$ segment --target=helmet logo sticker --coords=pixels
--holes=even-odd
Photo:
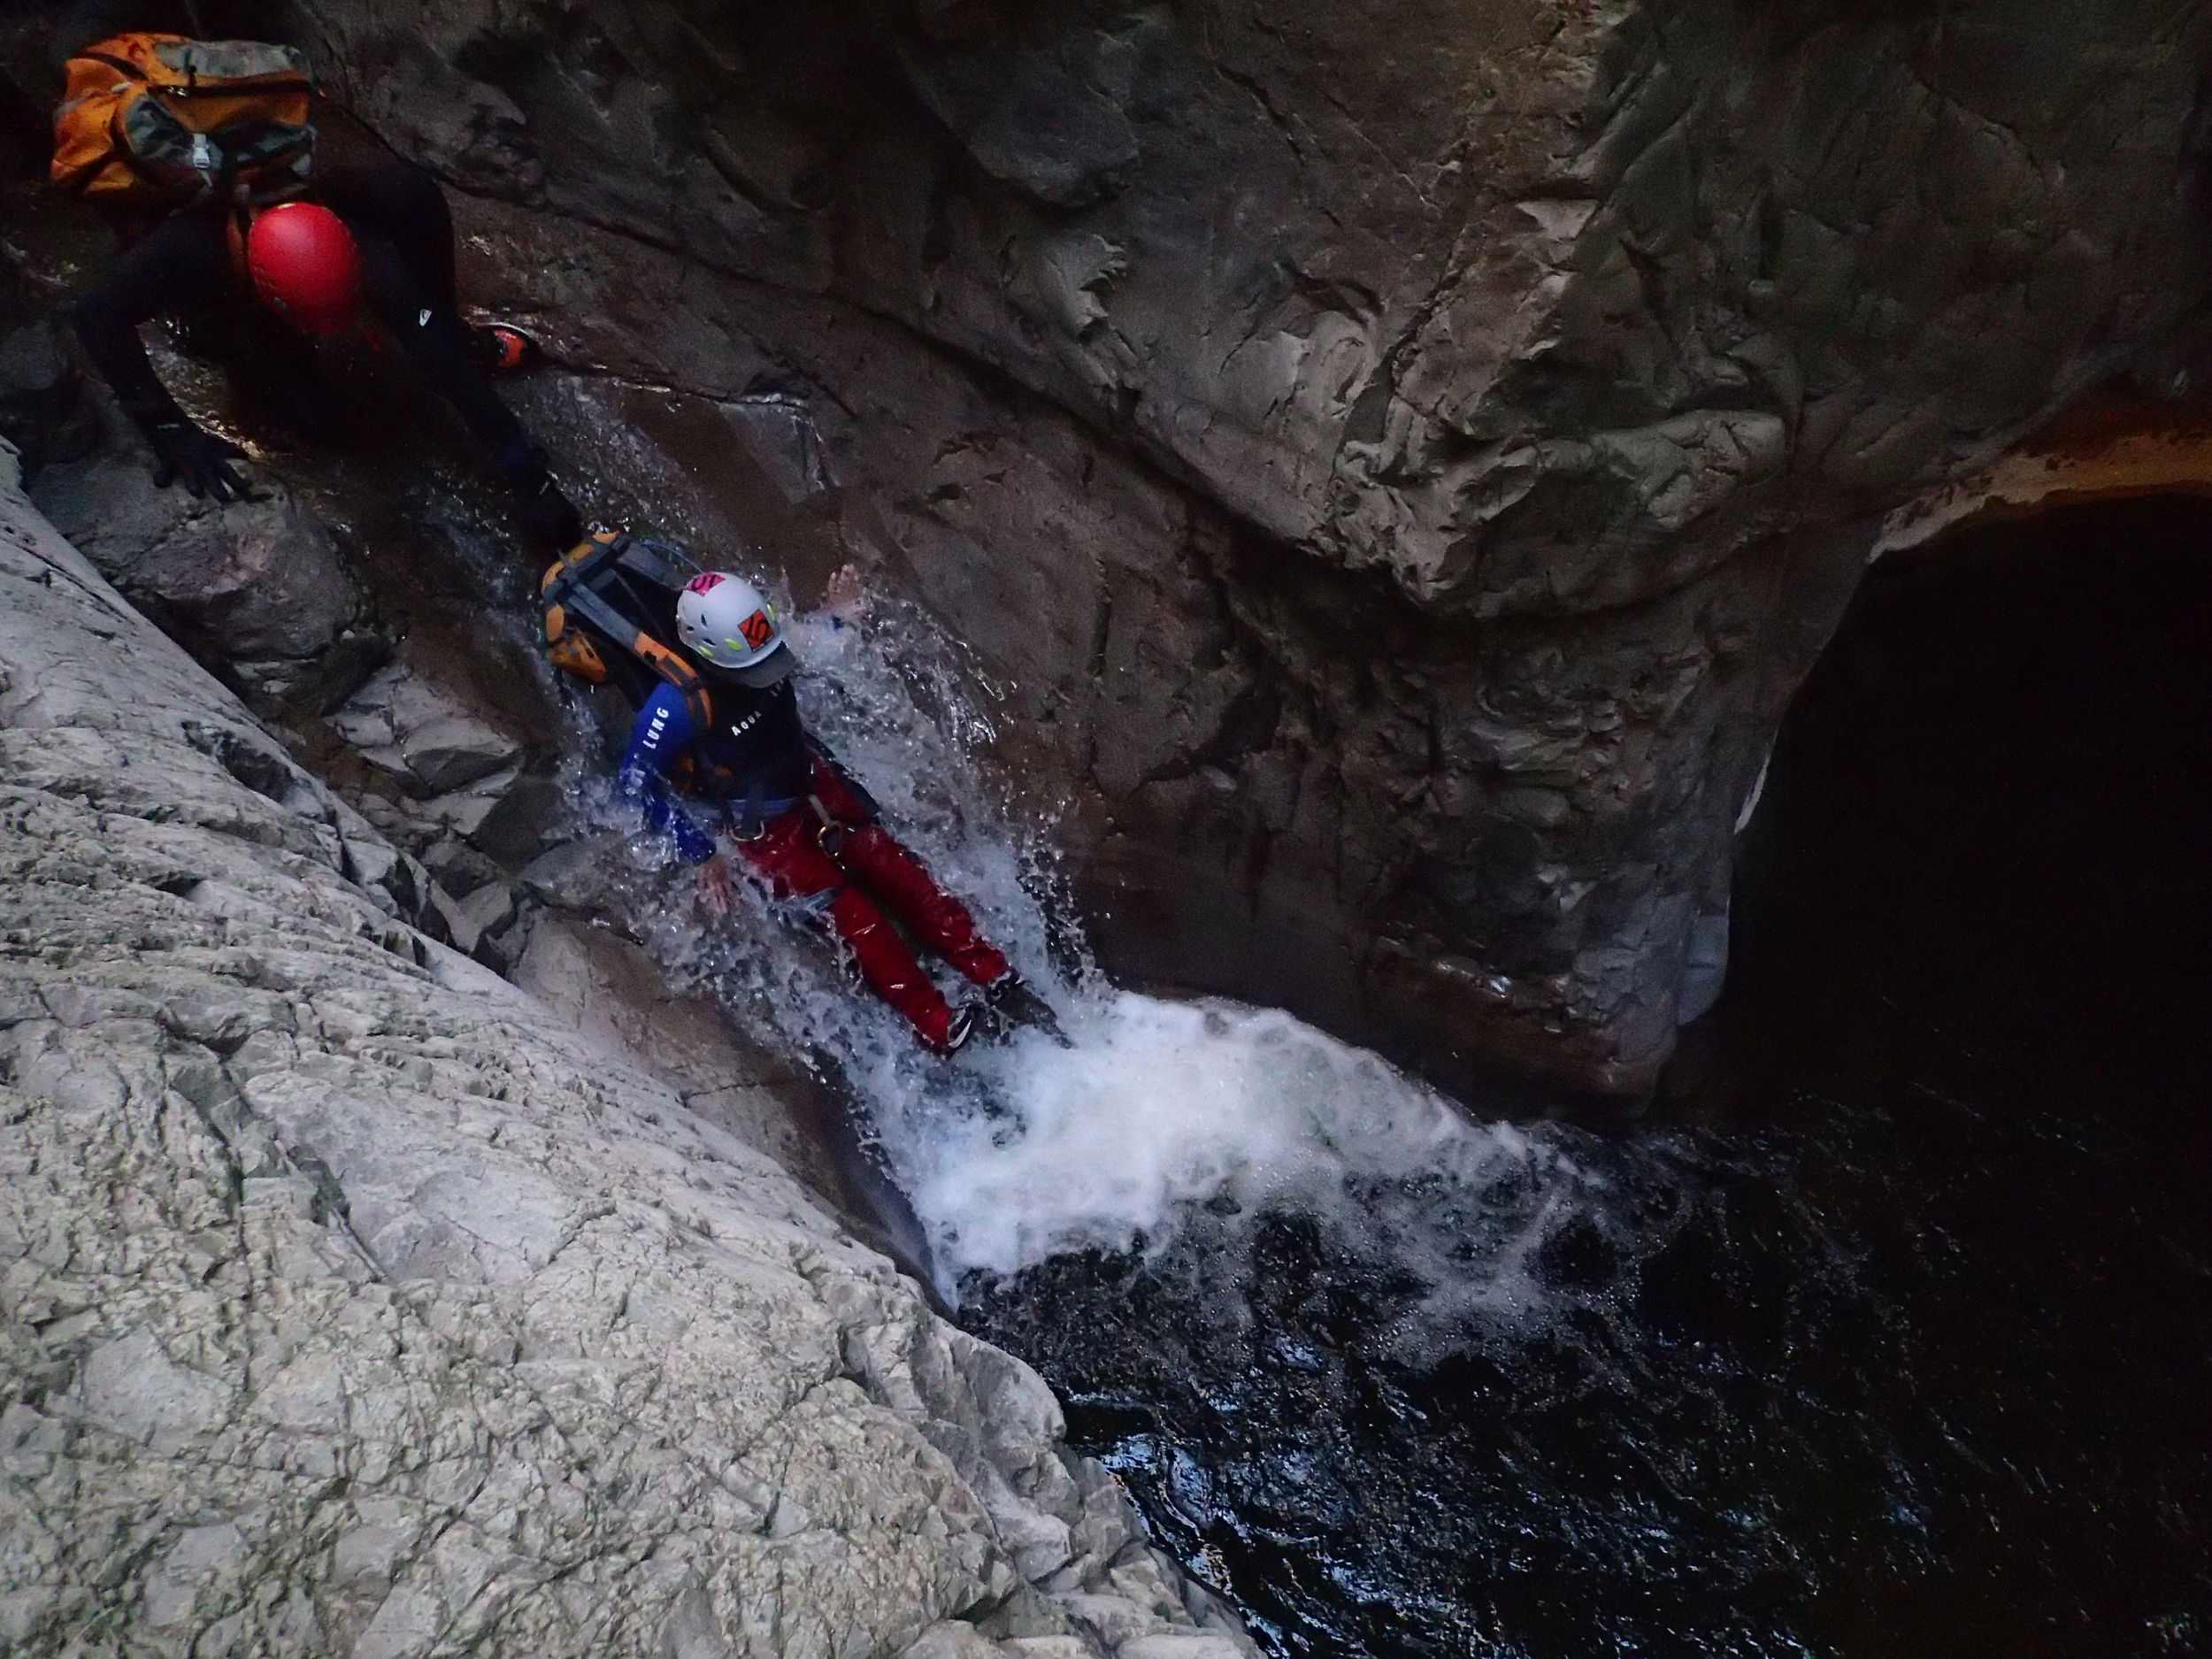
[[[741,625],[741,631],[750,648],[756,650],[762,649],[771,641],[774,634],[774,621],[764,608],[755,611]]]
[[[705,594],[726,579],[719,572],[703,572],[687,583],[685,591],[693,594]]]

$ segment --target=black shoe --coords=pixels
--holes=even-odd
[[[1001,1023],[1009,1027],[1025,1026],[1046,1033],[1064,1048],[1074,1046],[1061,1026],[1053,1007],[1010,970],[984,987],[984,1002]]]

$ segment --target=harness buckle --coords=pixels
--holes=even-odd
[[[833,860],[839,858],[843,841],[848,832],[848,826],[827,809],[818,795],[810,792],[805,799],[819,820],[815,832],[815,839],[824,853]]]

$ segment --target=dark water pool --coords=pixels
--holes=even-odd
[[[1647,1130],[1604,1140],[1559,1131],[1575,1160],[1608,1179],[1548,1221],[1529,1267],[1537,1310],[1470,1315],[1409,1348],[1399,1319],[1425,1287],[1382,1251],[1348,1249],[1300,1216],[1199,1219],[1181,1243],[1152,1259],[1082,1257],[972,1291],[969,1322],[1034,1362],[1071,1401],[1075,1439],[1121,1471],[1164,1541],[1244,1607],[1265,1647],[1280,1655],[2150,1655],[2212,1653],[2212,1125],[2205,1079],[2212,734],[2212,508],[2155,501],[2053,516],[1878,572],[1793,713],[1743,858],[1732,989]]]

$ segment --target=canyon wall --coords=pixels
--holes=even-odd
[[[298,0],[295,24],[345,97],[389,140],[470,195],[472,296],[544,326],[563,365],[537,413],[582,488],[652,452],[700,492],[694,528],[746,535],[803,566],[810,537],[911,586],[1002,689],[1011,768],[1062,806],[1101,944],[1124,972],[1278,1001],[1443,1071],[1502,1065],[1571,1087],[1637,1090],[1715,987],[1724,955],[1731,836],[1785,701],[1829,631],[1887,511],[1989,458],[2087,388],[2171,350],[2212,270],[2200,199],[2200,84],[2212,12],[2173,0],[1996,0],[1939,7],[1867,0],[1133,4],[853,0],[772,13],[664,0],[595,5]]]

